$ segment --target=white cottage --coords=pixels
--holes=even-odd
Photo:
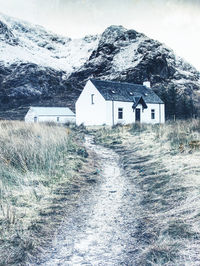
[[[76,117],[75,119],[75,115],[69,108],[63,107],[30,107],[25,117],[25,122],[36,122],[34,123],[43,122],[52,122],[59,123],[63,124],[69,122],[75,123]]]
[[[85,125],[109,125],[111,126],[119,123],[128,124],[137,122],[146,123],[165,123],[165,107],[163,102],[153,91],[148,85],[148,81],[143,85],[134,84],[109,81],[105,81],[90,79],[86,84],[76,103],[76,123],[79,125],[83,123]]]

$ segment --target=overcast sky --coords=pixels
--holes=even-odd
[[[174,50],[179,55],[183,57],[200,70],[200,0],[0,0],[0,12],[34,23],[42,25],[48,29],[61,34],[74,38],[82,37],[88,34],[102,33],[107,26],[114,25],[122,25],[127,28],[136,30],[144,33],[148,36],[163,42]]]

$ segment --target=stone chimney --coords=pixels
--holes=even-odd
[[[150,81],[145,81],[144,83],[143,81],[143,86],[146,86],[147,88],[151,88],[151,86]]]

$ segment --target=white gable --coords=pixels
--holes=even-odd
[[[95,120],[97,124],[105,124],[106,122],[106,102],[102,95],[100,93],[96,88],[91,81],[88,81],[85,86],[83,90],[76,103],[76,120],[77,124],[79,124],[83,123],[89,125],[93,125]]]

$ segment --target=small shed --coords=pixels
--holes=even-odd
[[[65,107],[30,107],[25,117],[25,122],[32,122],[36,123],[43,122],[53,122],[62,124],[70,122],[73,123],[75,123],[76,119],[75,115],[69,108]]]

